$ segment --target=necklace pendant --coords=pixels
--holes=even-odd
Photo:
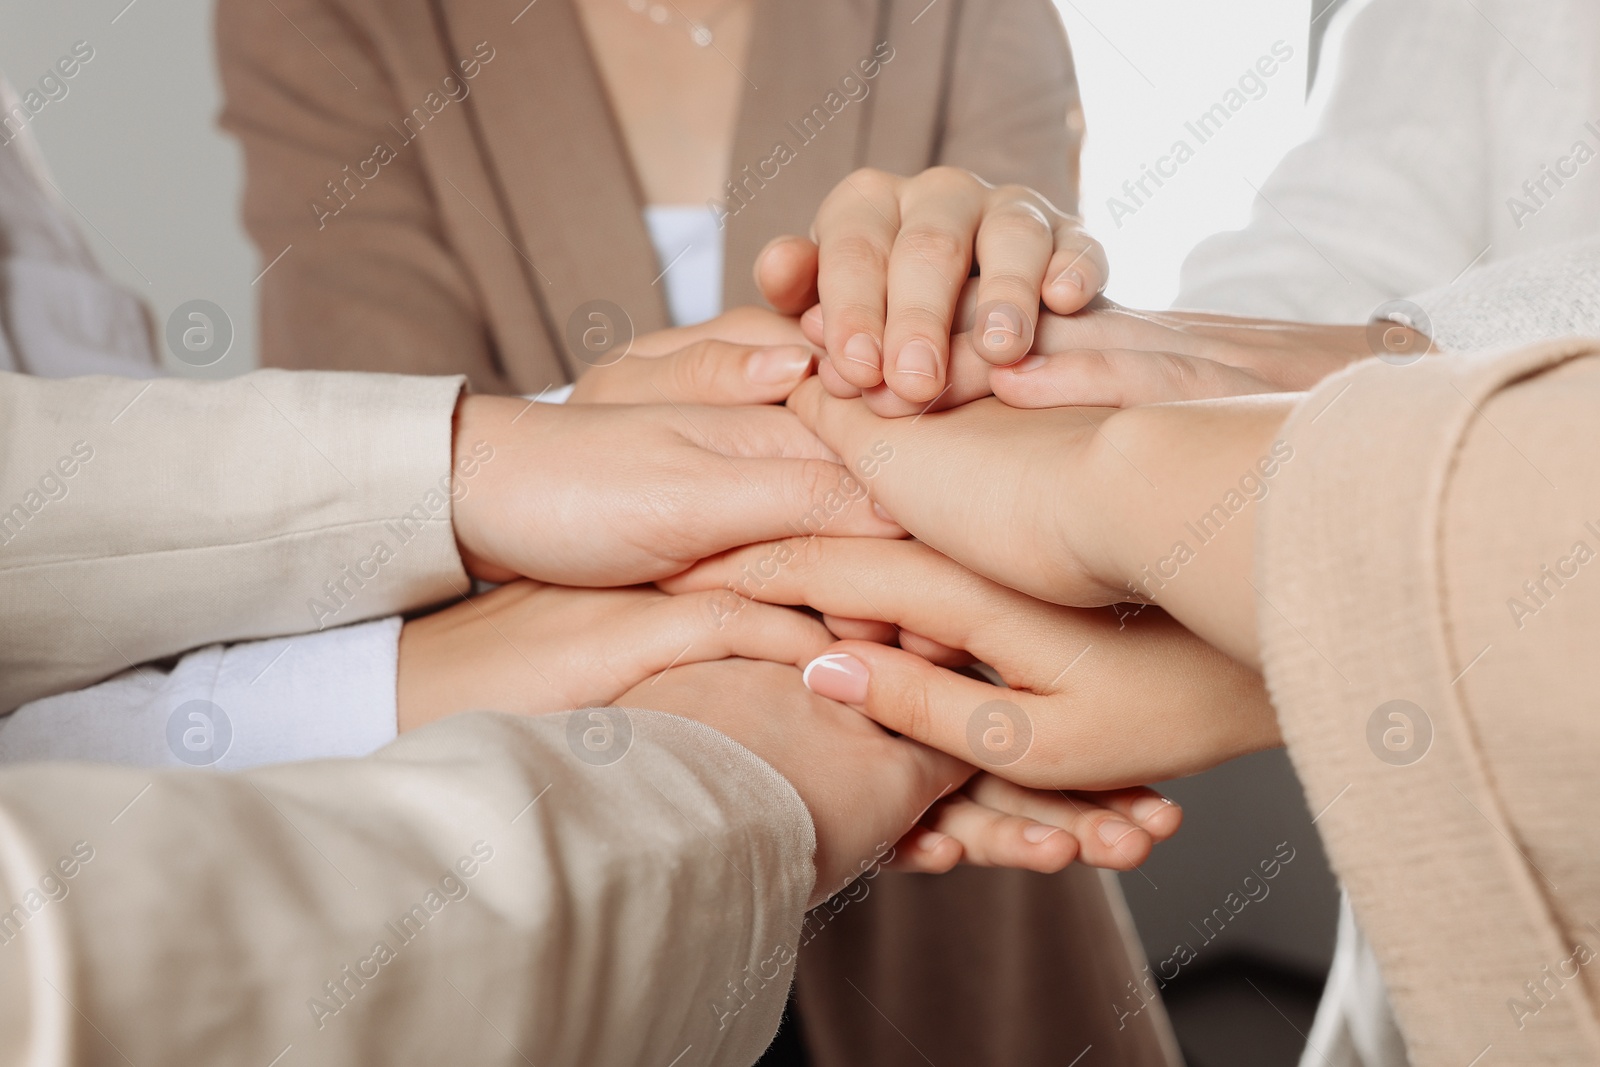
[[[703,24],[696,23],[691,25],[689,35],[694,44],[703,48],[711,46],[714,40],[713,34],[710,28]]]

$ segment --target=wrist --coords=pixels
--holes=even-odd
[[[475,578],[492,582],[507,582],[518,575],[493,560],[490,536],[497,502],[494,481],[488,474],[498,453],[505,450],[512,425],[527,412],[529,402],[516,398],[464,394],[459,400],[453,417],[451,468],[452,521],[459,555],[467,572]]]
[[[1278,395],[1126,409],[1103,424],[1102,490],[1088,506],[1098,513],[1099,538],[1090,564],[1103,581],[1120,589],[1123,599],[1160,606],[1208,641],[1248,665],[1258,662],[1256,628],[1257,598],[1252,580],[1257,514],[1295,454],[1279,433],[1297,397]]]

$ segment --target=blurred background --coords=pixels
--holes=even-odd
[[[1309,92],[1319,41],[1336,48],[1341,0],[1056,0],[1074,47],[1087,124],[1080,211],[1108,249],[1113,267],[1110,297],[1139,307],[1165,307],[1176,296],[1179,266],[1193,245],[1210,233],[1243,225],[1260,182],[1315,120],[1316,96]],[[205,370],[184,366],[163,353],[172,371],[209,376],[233,375],[255,366],[254,283],[265,269],[238,221],[242,171],[239,149],[215,127],[220,93],[213,57],[211,0],[0,0],[6,33],[0,40],[0,67],[15,86],[30,83],[81,40],[94,47],[94,59],[31,124],[58,186],[106,269],[147,303],[156,324],[192,298],[214,301],[232,317],[236,339],[227,357]],[[1310,817],[1285,756],[1267,752],[1167,788],[1187,809],[1186,830],[1122,882],[1155,968],[1182,942],[1196,951],[1165,995],[1188,1060],[1195,1067],[1266,1067],[1297,1062],[1332,949],[1337,896]],[[1151,196],[1135,202],[1123,191],[1247,70],[1281,41],[1293,56],[1254,99]],[[1222,926],[1211,917],[1245,876],[1286,848],[1294,854],[1268,896]]]

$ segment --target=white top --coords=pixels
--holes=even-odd
[[[1288,154],[1262,187],[1262,196],[1246,229],[1214,236],[1197,247],[1184,265],[1178,306],[1305,321],[1364,322],[1387,301],[1406,300],[1422,310],[1421,327],[1446,351],[1470,351],[1571,334],[1600,334],[1600,6],[1584,0],[1548,0],[1533,18],[1518,0],[1366,0],[1337,15],[1317,95],[1325,107],[1315,134]],[[1333,967],[1301,1067],[1402,1067],[1407,1059],[1375,958],[1345,903]]]
[[[662,273],[656,283],[664,286],[671,321],[674,326],[694,325],[712,318],[721,313],[724,260],[723,231],[718,225],[716,216],[708,207],[689,205],[647,205],[644,210],[644,218]]]
[[[719,228],[716,217],[709,209],[690,205],[646,205],[643,215],[661,272],[656,284],[664,286],[672,326],[694,325],[720,315],[724,251],[723,231]],[[542,393],[534,399],[549,403],[566,403],[575,388],[569,384]]]

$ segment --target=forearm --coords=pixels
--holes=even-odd
[[[1090,507],[1074,507],[1067,535],[1087,545],[1090,565],[1106,585],[1123,591],[1130,602],[1158,604],[1203,638],[1247,665],[1260,668],[1257,622],[1261,602],[1251,579],[1258,511],[1284,469],[1294,462],[1294,449],[1277,435],[1297,396],[1274,395],[1127,409],[1106,420],[1088,460]]]
[[[52,900],[0,927],[0,967],[9,996],[32,1004],[24,1025],[0,1031],[0,1058],[20,1060],[22,1048],[97,1041],[86,1018],[136,1063],[213,1060],[223,1039],[229,1061],[268,1063],[290,1045],[309,1062],[434,1063],[445,1053],[477,1063],[565,1062],[604,1065],[670,1061],[692,1045],[695,1063],[752,1063],[777,1026],[803,907],[812,883],[810,819],[794,790],[765,764],[714,731],[675,717],[635,712],[624,765],[594,766],[572,758],[565,717],[466,716],[401,740],[366,761],[286,766],[228,776],[53,765],[0,772],[0,852],[9,908],[80,841],[79,866]],[[45,1009],[65,998],[78,1012]]]
[[[13,375],[0,376],[0,414],[9,427],[0,572],[0,631],[6,638],[0,664],[0,709],[88,684],[133,666],[211,643],[309,631],[387,615],[434,602],[466,587],[452,529],[450,428],[461,380],[266,371],[223,382],[95,378],[53,382]]]

